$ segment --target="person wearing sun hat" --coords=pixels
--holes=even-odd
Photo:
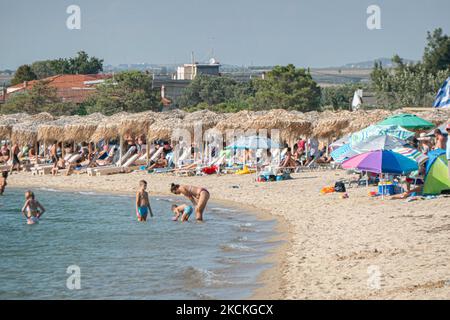
[[[417,139],[420,143],[418,147],[419,151],[424,154],[426,155],[431,149],[431,137],[427,136],[427,134],[425,133],[421,133],[419,137]]]

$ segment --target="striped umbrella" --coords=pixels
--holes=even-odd
[[[361,142],[363,142],[370,138],[374,136],[382,136],[387,135],[403,140],[407,140],[413,137],[414,133],[403,128],[397,125],[373,125],[353,134],[350,139],[350,145],[352,146]]]

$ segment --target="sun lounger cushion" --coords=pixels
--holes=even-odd
[[[81,155],[80,154],[76,154],[72,156],[66,161],[69,163],[74,163],[80,159],[81,159]]]
[[[140,155],[136,154],[132,156],[128,159],[128,161],[124,163],[123,167],[127,167],[131,166],[138,158],[139,156]]]

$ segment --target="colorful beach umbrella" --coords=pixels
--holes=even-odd
[[[377,124],[380,125],[396,125],[406,129],[416,130],[425,129],[430,129],[434,127],[434,124],[413,114],[399,114],[390,117]]]
[[[414,137],[414,133],[403,128],[397,125],[372,125],[360,131],[353,134],[350,139],[350,145],[352,146],[361,142],[367,141],[370,138],[376,136],[383,136],[387,135],[403,140],[407,140]]]
[[[409,147],[405,146],[405,147],[396,148],[391,151],[393,151],[402,155],[415,161],[420,165],[424,163],[428,160],[428,156],[424,154],[416,149]]]
[[[365,153],[356,156],[343,162],[341,166],[345,169],[357,169],[380,174],[382,173],[399,174],[403,174],[418,170],[418,163],[402,155],[389,150],[379,150]]]
[[[359,153],[361,153],[379,150],[390,150],[402,147],[407,144],[407,142],[392,136],[386,135],[382,136],[374,136],[369,138],[364,141],[352,145],[352,149]]]
[[[336,163],[340,163],[359,154],[359,153],[355,151],[351,148],[349,144],[344,144],[344,145],[331,152],[330,155]]]

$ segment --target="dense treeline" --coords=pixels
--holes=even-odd
[[[248,82],[238,82],[232,79],[224,77],[198,76],[192,82],[184,92],[182,97],[176,103],[181,107],[190,110],[209,109],[220,112],[235,112],[243,109],[256,110],[264,110],[276,108],[280,108],[289,110],[308,111],[320,109],[320,89],[317,84],[312,78],[308,70],[296,68],[293,64],[285,66],[276,66],[262,78],[253,79]]]

